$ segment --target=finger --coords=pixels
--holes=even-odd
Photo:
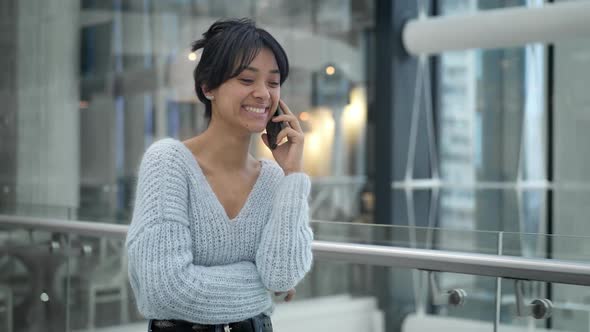
[[[279,105],[283,111],[287,114],[293,114],[290,109],[285,102],[281,99],[279,99]]]
[[[277,136],[277,144],[283,141],[283,139],[288,138],[292,141],[295,142],[297,141],[297,137],[301,136],[302,134],[294,129],[289,127],[287,127],[282,130],[281,130]]]
[[[279,103],[281,108],[287,115],[291,115],[292,117],[289,121],[290,126],[296,130],[300,132],[302,132],[302,131],[301,127],[297,118],[291,111],[284,101],[280,98]]]
[[[283,115],[274,116],[271,120],[271,121],[276,122],[289,122],[289,123],[297,119],[296,118],[294,115],[285,114],[281,114]]]
[[[293,289],[291,290],[290,290],[285,298],[285,302],[287,302],[291,301],[294,297],[296,293],[297,292]]]

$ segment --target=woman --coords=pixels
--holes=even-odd
[[[280,98],[280,89],[289,74],[288,59],[282,47],[268,32],[256,27],[251,20],[216,21],[193,46],[193,52],[202,49],[201,59],[194,72],[195,90],[200,100],[205,104],[209,125],[202,134],[182,142],[169,138],[156,142],[146,151],[140,166],[135,207],[126,243],[129,257],[129,276],[139,310],[150,322],[150,331],[273,331],[269,316],[273,309],[271,293],[286,293],[286,302],[293,297],[295,286],[309,270],[312,262],[311,242],[313,236],[308,224],[308,198],[311,182],[302,169],[304,136],[297,119]],[[271,151],[276,161],[255,159],[248,151],[251,136],[264,130],[269,121],[288,123],[277,137],[277,142],[286,141]],[[272,118],[279,105],[285,114]],[[268,135],[262,134],[261,139],[269,147]]]

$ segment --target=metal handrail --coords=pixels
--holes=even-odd
[[[590,264],[578,262],[549,259],[541,259],[434,250],[360,244],[314,241],[312,247],[315,259],[403,268],[408,268],[424,270],[516,279],[532,280],[568,284],[590,286]],[[0,228],[13,227],[64,233],[69,233],[99,237],[106,237],[124,239],[128,229],[128,225],[118,225],[94,222],[52,219],[4,215],[0,215]]]
[[[45,231],[64,233],[68,233],[91,236],[98,237],[104,237],[125,239],[129,225],[122,225],[85,221],[44,218],[22,216],[0,215],[0,227],[6,226]]]

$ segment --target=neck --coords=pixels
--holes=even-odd
[[[235,128],[230,128],[220,121],[211,121],[209,127],[200,135],[190,140],[189,144],[193,152],[197,158],[205,167],[220,170],[242,170],[247,166],[251,158],[249,152],[251,133],[238,132]]]

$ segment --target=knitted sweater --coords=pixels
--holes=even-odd
[[[312,261],[311,243],[313,235],[309,226],[308,201],[311,180],[303,173],[296,173],[286,176],[276,162],[262,159],[260,174],[242,209],[236,217],[230,220],[190,150],[181,142],[167,137],[152,144],[143,156],[139,171],[135,206],[126,241],[130,282],[141,314],[150,319],[177,319],[206,324],[218,324],[239,321],[263,313],[272,314],[271,292],[288,290],[294,287],[310,268]]]

